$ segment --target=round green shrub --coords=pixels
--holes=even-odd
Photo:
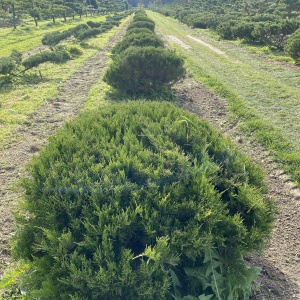
[[[0,57],[0,74],[3,75],[11,74],[14,69],[16,68],[16,64],[12,58],[13,57]]]
[[[300,64],[300,29],[298,29],[290,36],[284,48],[284,49],[294,60],[297,64]]]
[[[48,62],[59,63],[63,63],[71,59],[71,55],[70,54],[66,49],[65,47],[61,46],[57,46],[54,51],[45,51],[32,55],[26,59],[22,62],[23,66],[28,70],[38,66],[43,63]]]
[[[34,159],[29,168],[30,177],[24,179],[25,199],[16,217],[18,229],[14,238],[14,255],[26,259],[31,268],[23,280],[30,297],[43,299],[164,300],[174,299],[171,275],[183,269],[190,274],[189,267],[203,265],[203,253],[216,248],[221,253],[228,253],[232,256],[258,249],[270,231],[273,209],[272,201],[264,196],[263,176],[261,170],[210,126],[207,122],[169,103],[136,101],[114,105],[81,115],[78,119],[69,123],[52,138],[46,148]],[[186,285],[187,277],[182,282]]]
[[[75,36],[78,40],[79,41],[83,41],[83,40],[88,38],[95,37],[104,31],[101,28],[100,29],[98,28],[91,28],[78,31]]]
[[[184,62],[182,58],[177,55],[174,51],[156,47],[130,47],[127,49],[114,59],[113,63],[111,63],[104,76],[104,81],[118,90],[126,92],[131,94],[148,93],[160,91],[166,86],[172,85],[185,75]]]
[[[135,12],[134,16],[147,16],[146,12],[143,10],[139,10]]]
[[[112,53],[117,54],[118,54],[124,51],[131,46],[144,47],[148,46],[152,46],[156,48],[159,47],[164,47],[164,42],[156,35],[150,34],[140,33],[138,34],[133,34],[125,36],[121,41],[121,42],[117,43],[112,50]]]
[[[98,22],[88,21],[87,24],[89,27],[94,28],[100,28],[102,26],[103,22]]]
[[[80,47],[72,45],[67,47],[67,51],[69,52],[71,56],[76,56],[74,57],[81,56],[83,54],[83,50]]]
[[[146,16],[134,16],[133,21],[133,22],[137,22],[142,21],[153,23],[155,26],[155,22]]]
[[[138,34],[142,33],[146,35],[155,35],[156,37],[156,33],[151,30],[147,28],[130,28],[132,29],[128,29],[125,34],[124,37],[126,37],[133,34]]]
[[[65,39],[65,35],[58,31],[54,32],[45,34],[43,38],[42,39],[42,44],[44,45],[51,46],[51,47],[56,45],[61,41]]]
[[[136,21],[138,22],[133,22],[129,25],[128,30],[132,29],[133,28],[147,28],[154,32],[155,26],[156,25],[152,22],[144,21]]]

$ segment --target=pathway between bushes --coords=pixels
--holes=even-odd
[[[6,267],[10,262],[9,242],[14,232],[14,226],[13,222],[12,211],[18,201],[22,195],[22,190],[18,187],[18,179],[22,177],[26,174],[25,166],[32,156],[36,155],[41,147],[46,144],[49,136],[54,134],[57,129],[63,126],[66,121],[77,115],[85,103],[90,89],[100,78],[108,59],[106,53],[120,40],[124,33],[126,26],[124,26],[116,35],[112,37],[104,48],[98,52],[89,60],[70,78],[64,83],[57,98],[53,99],[48,102],[37,112],[29,117],[27,122],[15,133],[15,142],[11,143],[0,151],[0,279],[4,272],[2,266]]]

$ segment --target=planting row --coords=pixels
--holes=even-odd
[[[16,258],[25,260],[29,267],[22,277],[22,289],[25,299],[39,298],[44,299],[159,300],[210,299],[223,300],[249,299],[253,289],[253,283],[259,273],[259,268],[248,268],[242,259],[245,254],[262,248],[271,230],[274,211],[274,204],[266,195],[262,171],[236,149],[230,141],[224,138],[205,121],[167,102],[129,101],[84,113],[61,129],[28,167],[30,176],[22,181],[26,195],[16,214],[17,230],[13,240],[13,252]],[[144,12],[138,12],[121,43],[115,46],[112,66],[125,60],[138,74],[135,79],[137,90],[123,88],[124,92],[139,93],[150,92],[149,85],[160,90],[159,84],[149,75],[147,61],[154,57],[153,64],[158,60],[162,70],[168,70],[170,58],[162,59],[166,53],[179,62],[182,69],[182,60],[173,52],[164,48],[162,43],[153,32],[155,24],[148,20]],[[139,43],[148,45],[130,46],[130,36],[148,32],[148,43],[141,38],[131,40],[134,44]],[[161,85],[169,85],[172,81],[164,78]],[[130,51],[134,56],[127,61]],[[148,46],[149,40],[157,45]]]
[[[6,77],[6,82],[11,80],[11,76],[15,76],[23,74],[27,70],[37,67],[41,64],[46,62],[59,63],[63,63],[70,59],[73,59],[82,54],[82,50],[76,46],[69,46],[57,45],[67,39],[73,37],[79,42],[80,42],[88,38],[94,37],[111,29],[115,26],[119,26],[120,20],[128,15],[127,11],[126,13],[119,14],[107,17],[107,21],[98,23],[90,21],[85,24],[80,24],[68,30],[61,32],[57,31],[52,33],[46,33],[42,39],[42,44],[45,45],[50,46],[50,50],[43,51],[32,55],[22,60],[22,54],[14,49],[9,57],[0,57],[0,77],[2,75]],[[25,68],[21,69],[21,64]]]
[[[142,93],[147,94],[160,91],[164,88],[170,86],[180,79],[185,73],[183,59],[171,50],[165,49],[163,41],[158,37],[154,31],[155,27],[155,23],[149,19],[144,11],[136,12],[132,22],[129,26],[123,39],[112,49],[113,57],[112,55],[113,62],[109,67],[104,77],[104,81],[118,90],[131,94],[137,94]]]

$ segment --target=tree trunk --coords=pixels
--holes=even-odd
[[[13,25],[15,31],[16,28],[16,16],[14,3],[12,3],[12,9],[13,21]]]
[[[35,26],[37,27],[38,25],[37,19],[38,18],[34,17]]]

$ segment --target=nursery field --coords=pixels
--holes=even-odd
[[[173,91],[176,96],[175,104],[205,119],[235,143],[240,150],[264,169],[268,191],[267,198],[275,201],[277,208],[275,226],[264,254],[255,253],[245,259],[251,266],[261,266],[262,272],[256,283],[258,291],[251,299],[262,300],[300,299],[300,243],[299,238],[300,222],[300,168],[300,67],[283,62],[277,62],[250,52],[240,47],[236,43],[217,40],[203,31],[191,29],[175,20],[147,10],[147,15],[156,23],[156,32],[168,46],[184,57],[187,75],[173,86]],[[113,47],[123,37],[129,16],[118,26],[81,44],[83,55],[64,64],[55,64],[45,63],[38,68],[43,78],[37,76],[37,70],[30,71],[26,81],[0,87],[0,280],[0,289],[6,290],[19,288],[13,282],[21,271],[11,257],[9,242],[14,232],[14,224],[12,212],[17,203],[23,196],[24,190],[18,187],[18,180],[27,175],[26,165],[48,142],[48,137],[52,135],[69,120],[73,119],[83,111],[87,112],[117,104],[122,100],[133,100],[128,96],[114,93],[110,87],[101,79],[110,60],[109,54]],[[69,25],[59,23],[55,25],[43,24],[38,29],[28,26],[14,31],[6,29],[0,33],[0,42],[1,56],[8,56],[13,49],[26,53],[38,51],[43,35],[52,31],[68,29]],[[6,295],[2,294],[3,299],[9,299],[11,290]],[[157,100],[165,100],[163,95],[157,95]],[[91,19],[92,21],[102,21],[102,17]]]

